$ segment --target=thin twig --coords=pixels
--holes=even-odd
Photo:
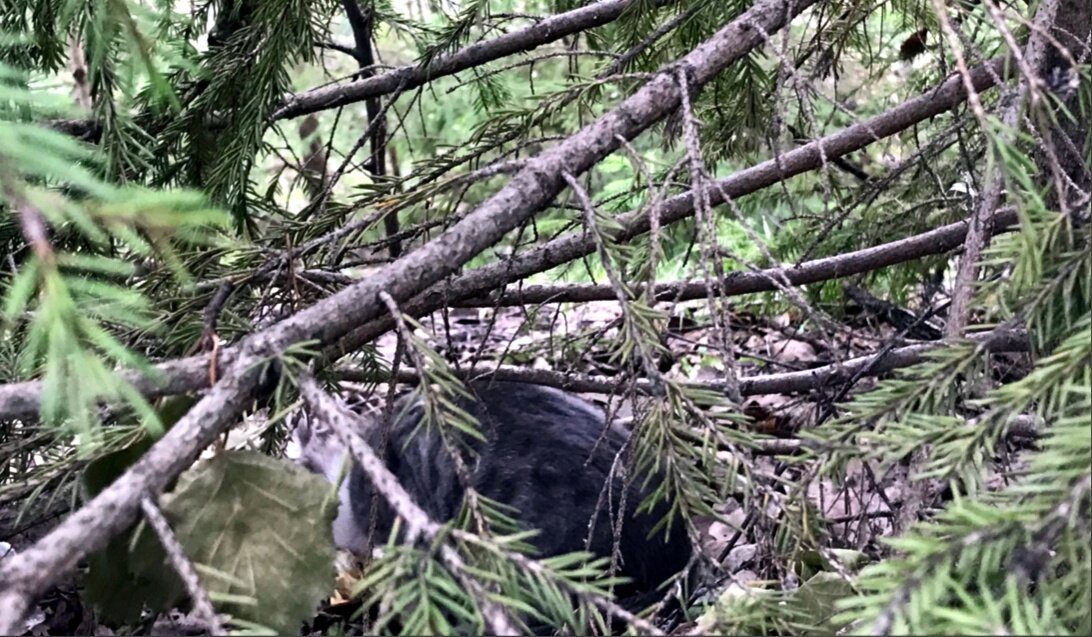
[[[967,222],[957,222],[925,233],[853,252],[803,263],[785,271],[785,276],[795,285],[824,281],[870,271],[952,249],[961,244],[966,232]],[[130,370],[118,372],[143,395],[151,399],[208,388],[207,368],[210,360],[205,356],[178,359],[158,364],[150,376]],[[463,301],[454,293],[445,300],[453,307],[508,306],[560,302],[580,302],[612,299],[614,292],[609,286],[578,284],[528,286],[503,293],[495,299],[470,298]],[[0,385],[0,418],[32,418],[38,413],[42,388],[40,380]],[[724,293],[731,296],[772,290],[771,276],[744,272],[727,276]],[[706,292],[705,284],[699,280],[656,283],[656,300],[664,301],[702,298]],[[1009,231],[1016,218],[1016,212],[1010,209],[1001,212],[994,220],[999,226],[994,232]],[[225,348],[218,354],[219,368],[230,364],[237,354],[237,348]],[[352,338],[362,338],[361,334],[373,332],[377,335],[387,330],[374,323],[353,334]],[[402,311],[412,316],[423,312],[420,303],[400,305]],[[466,281],[471,274],[456,279]],[[635,292],[640,293],[642,288],[639,284]]]
[[[310,375],[302,374],[299,380],[300,393],[312,410],[312,416],[330,426],[350,451],[354,459],[366,474],[377,492],[382,495],[406,525],[406,544],[415,544],[421,536],[433,543],[444,529],[441,525],[430,519],[427,513],[417,505],[395,476],[367,443],[356,434],[359,419],[333,397],[324,392]],[[505,609],[492,601],[480,582],[469,574],[460,554],[445,540],[440,549],[440,558],[452,573],[475,599],[492,635],[513,635],[517,632]]]
[[[602,0],[540,20],[524,28],[509,32],[492,39],[476,42],[450,54],[432,59],[426,64],[408,64],[369,78],[305,91],[286,97],[284,103],[272,116],[272,120],[288,119],[355,103],[401,90],[409,90],[500,58],[563,39],[568,36],[612,22],[639,0]],[[79,137],[97,137],[102,131],[95,120],[55,120],[49,125],[56,130]],[[654,0],[656,6],[666,5],[674,0]]]
[[[301,375],[299,389],[316,417],[329,425],[349,448],[353,457],[391,507],[407,526],[406,543],[414,543],[419,536],[433,542],[442,532],[452,538],[481,547],[512,561],[526,571],[542,577],[548,575],[548,570],[537,561],[515,552],[505,550],[477,535],[458,529],[446,528],[434,521],[416,503],[371,447],[357,433],[359,416],[351,412],[336,398],[324,392],[310,375]],[[470,576],[457,551],[445,539],[440,552],[441,558],[464,585],[470,586],[483,610],[483,617],[490,624],[491,634],[498,635],[516,634],[506,610],[490,600],[475,578]],[[662,634],[655,626],[625,610],[610,601],[569,586],[564,581],[560,581],[567,591],[598,606],[607,613],[629,623],[645,634],[658,635]]]
[[[814,391],[854,380],[858,374],[878,375],[919,363],[925,354],[950,346],[944,342],[930,342],[911,345],[853,358],[837,363],[799,371],[744,377],[739,378],[739,389],[742,396]],[[488,378],[546,385],[574,392],[599,393],[615,393],[625,388],[631,380],[597,376],[579,375],[559,371],[505,366],[490,367],[482,366],[452,371],[456,376],[468,381]],[[1027,333],[1016,328],[968,335],[967,339],[992,352],[1011,352],[1028,351]],[[354,382],[372,382],[390,380],[401,382],[416,382],[419,378],[417,371],[403,368],[394,379],[371,373],[341,368],[337,373],[341,379]],[[682,386],[722,392],[727,391],[724,383],[686,382]],[[644,394],[653,394],[653,386],[650,380],[638,379],[634,386]]]
[[[143,497],[141,501],[141,508],[146,519],[160,541],[172,566],[178,574],[190,597],[194,613],[211,635],[226,635],[227,633],[213,605],[206,589],[202,584],[193,564],[186,555],[184,550],[159,508],[150,497]]]

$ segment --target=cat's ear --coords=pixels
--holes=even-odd
[[[347,446],[337,431],[327,423],[308,410],[300,410],[292,437],[299,450],[298,462],[310,471],[323,475],[332,482],[337,482],[340,471],[342,459]],[[378,431],[378,425],[381,414],[379,410],[365,405],[359,405],[353,411],[356,416],[350,421],[355,434],[369,441],[374,438],[373,432]]]
[[[308,411],[301,411],[298,416],[296,426],[293,431],[293,440],[298,447],[298,462],[309,471],[322,475],[332,482],[337,482],[342,460],[346,446],[335,431],[326,423]]]
[[[365,438],[378,427],[383,412],[379,407],[369,404],[361,404],[354,407],[353,411],[357,417],[353,422],[355,432]]]

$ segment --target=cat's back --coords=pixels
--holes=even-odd
[[[586,402],[552,387],[517,382],[483,381],[468,384],[470,398],[459,396],[452,402],[473,418],[484,441],[462,434],[457,434],[474,452],[467,460],[470,484],[485,496],[518,509],[525,519],[550,502],[549,510],[590,510],[588,499],[596,500],[626,435],[616,427],[608,427],[600,410]],[[429,513],[443,520],[455,515],[461,503],[463,491],[454,462],[435,424],[423,423],[427,406],[415,391],[399,399],[392,410],[393,421],[386,435],[387,464]],[[382,444],[380,431],[375,431],[371,443]]]
[[[684,566],[691,552],[684,530],[676,526],[665,543],[661,532],[648,537],[655,525],[668,510],[666,503],[639,515],[635,510],[647,493],[623,477],[627,462],[620,454],[628,435],[616,426],[607,424],[601,410],[581,399],[551,387],[517,382],[483,381],[468,385],[472,399],[458,398],[454,403],[476,419],[484,441],[472,441],[473,454],[466,465],[471,485],[485,497],[515,509],[514,516],[526,527],[540,532],[532,541],[543,556],[590,549],[598,555],[609,555],[616,539],[610,521],[624,519],[618,530],[623,571],[640,588],[654,586]],[[461,506],[464,492],[453,461],[435,430],[420,426],[425,412],[420,398],[412,394],[403,398],[394,410],[395,420],[389,434],[388,464],[428,513],[441,521],[453,518]]]
[[[525,526],[541,530],[535,544],[546,554],[583,549],[589,530],[589,523],[611,499],[605,491],[608,482],[615,482],[615,491],[620,490],[624,460],[617,455],[626,439],[620,429],[607,425],[601,411],[588,403],[553,388],[521,383],[483,383],[473,387],[476,400],[465,407],[479,422],[487,443],[480,445],[474,473],[474,486],[485,496],[515,508]]]

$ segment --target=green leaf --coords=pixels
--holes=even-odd
[[[330,525],[337,505],[324,497],[330,486],[322,479],[291,463],[250,452],[226,452],[198,465],[181,476],[175,491],[163,497],[163,508],[187,554],[193,561],[235,577],[236,584],[218,579],[204,582],[211,594],[253,597],[256,605],[224,603],[221,610],[244,620],[269,626],[281,634],[297,633],[302,622],[312,617],[317,604],[332,587],[334,549]]]
[[[85,597],[103,617],[112,622],[131,624],[140,620],[145,607],[156,612],[169,610],[183,598],[185,589],[174,569],[170,566],[158,540],[145,523],[141,522],[131,529],[116,536],[104,549],[89,556],[87,573],[84,579]]]
[[[121,623],[134,623],[140,619],[145,606],[156,611],[167,610],[183,595],[184,588],[176,573],[167,563],[166,555],[154,534],[142,522],[138,522],[122,533],[114,537],[105,548],[89,556],[87,573],[84,580],[86,599],[109,621]],[[92,498],[109,485],[144,454],[155,441],[142,431],[132,442],[122,448],[105,454],[90,462],[83,472],[81,487],[84,500]]]
[[[809,623],[819,628],[823,632],[833,633],[842,628],[843,624],[835,623],[834,616],[837,612],[836,604],[838,600],[854,595],[854,590],[851,584],[835,572],[820,571],[797,589],[790,598],[789,605],[803,617],[807,618]]]

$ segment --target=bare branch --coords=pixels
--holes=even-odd
[[[223,635],[227,634],[219,617],[216,613],[208,594],[199,577],[193,564],[186,555],[184,549],[171,529],[168,522],[156,504],[148,497],[141,499],[141,508],[147,521],[158,537],[173,567],[179,575],[190,597],[195,615],[204,623],[205,627],[211,635]]]
[[[978,262],[983,249],[987,246],[992,235],[993,218],[1000,207],[1005,180],[1000,156],[994,156],[981,199],[971,219],[955,279],[945,332],[946,338],[957,338],[963,331],[970,316],[970,304],[978,274]],[[1028,93],[1035,94],[1037,78],[1033,73],[1041,64],[1045,46],[1041,32],[1032,32],[1023,56],[1014,49],[1014,56],[1024,75],[1002,117],[1002,129],[998,144],[1010,144],[1016,135],[1016,127]],[[927,484],[911,484],[894,524],[894,533],[903,534],[917,519],[929,503],[929,488]],[[927,461],[930,448],[923,446],[914,450],[907,462],[907,478],[912,481]],[[1053,24],[1059,0],[1046,0],[1038,6],[1036,22],[1047,29]],[[983,126],[989,126],[981,110],[981,105],[973,95],[970,103],[977,106],[976,113]],[[967,75],[960,52],[956,48],[955,53],[963,76]],[[1024,57],[1031,59],[1031,67],[1026,67]],[[938,1],[934,0],[934,6],[941,10]]]
[[[658,73],[622,103],[576,133],[535,157],[501,189],[435,240],[378,271],[374,275],[244,340],[236,359],[217,384],[140,459],[108,487],[35,544],[0,567],[0,633],[14,631],[29,608],[32,599],[73,569],[81,558],[101,547],[129,525],[139,512],[139,499],[149,492],[160,492],[169,480],[178,475],[215,436],[232,424],[258,386],[261,364],[293,344],[311,340],[331,344],[361,322],[377,318],[383,310],[377,293],[384,290],[397,301],[407,299],[454,272],[463,264],[545,207],[563,189],[562,171],[579,175],[620,146],[619,138],[632,139],[674,109],[679,103],[678,87],[669,68]],[[688,68],[696,89],[763,41],[755,25],[768,32],[777,30],[816,0],[761,0],[676,62]]]
[[[347,83],[318,88],[285,97],[284,105],[273,114],[272,120],[289,119],[358,102],[403,90],[410,90],[437,79],[507,56],[527,51],[577,33],[606,24],[616,19],[639,0],[601,0],[591,4],[546,18],[524,28],[501,35],[495,38],[475,43],[447,56],[438,57],[425,66],[405,65],[373,77],[363,78]],[[96,137],[99,133],[98,123],[88,120],[59,120],[50,123],[53,129],[78,137]],[[669,0],[656,0],[656,6],[668,4]]]
[[[938,341],[909,345],[883,352],[853,358],[837,363],[804,370],[739,378],[740,395],[782,394],[812,391],[831,387],[850,380],[858,374],[876,376],[920,362],[927,353],[950,346],[946,343]],[[552,370],[506,366],[490,367],[482,366],[452,371],[455,375],[467,381],[485,379],[524,382],[545,385],[575,392],[600,393],[615,393],[631,387],[646,394],[653,394],[653,383],[645,379],[616,378],[573,374]],[[1024,352],[1029,348],[1026,333],[1021,330],[995,330],[965,337],[992,352]],[[340,379],[357,382],[374,382],[391,379],[373,374],[344,369],[338,372]],[[411,369],[402,369],[396,374],[395,381],[410,383],[419,380],[418,371]],[[682,385],[721,392],[726,392],[726,383],[693,382]]]
[[[803,263],[783,271],[784,277],[794,285],[814,283],[874,270],[933,254],[943,253],[961,245],[966,234],[967,222],[957,222],[922,234],[853,252]],[[582,302],[614,299],[614,290],[608,286],[586,284],[531,285],[504,293],[495,298],[477,297],[461,300],[456,297],[449,299],[449,305],[455,307],[505,306],[559,302]],[[123,378],[145,396],[152,399],[201,389],[208,386],[208,357],[202,356],[175,360],[158,365],[154,376],[145,376],[135,371],[122,371]],[[33,418],[38,413],[42,387],[39,381],[0,385],[0,418]],[[772,273],[739,272],[727,275],[724,287],[725,295],[738,295],[773,290]],[[655,299],[659,301],[689,300],[705,297],[705,283],[700,280],[656,283]],[[1001,212],[994,220],[998,225],[994,233],[1011,231],[1017,213],[1010,209]],[[227,348],[219,352],[218,367],[231,365],[238,348]],[[643,288],[639,285],[634,292],[639,294]],[[369,329],[378,329],[374,322]],[[419,303],[413,309],[419,311]]]
[[[342,0],[354,37],[355,45],[355,55],[361,68],[357,79],[364,80],[374,76],[375,57],[372,46],[375,12],[374,6],[370,6],[366,13],[361,8],[358,0]],[[386,156],[387,140],[386,111],[393,104],[402,89],[398,89],[385,105],[381,106],[378,96],[368,97],[365,102],[368,124],[366,134],[369,140],[370,156],[366,165],[374,177],[381,178],[386,175]],[[396,259],[402,252],[401,242],[396,236],[399,231],[399,219],[397,210],[392,210],[384,217],[385,231],[391,242],[388,247],[388,253],[392,259]],[[323,192],[320,202],[329,196],[329,191],[340,176],[341,168],[335,177]],[[348,164],[355,152],[350,151],[343,162],[342,167]]]
[[[841,156],[865,147],[875,141],[902,131],[959,104],[967,96],[961,77],[953,76],[936,87],[885,112],[754,166],[713,182],[709,187],[709,201],[719,205],[725,196],[738,198],[821,166],[824,158]],[[452,300],[480,295],[506,284],[590,254],[594,251],[594,241],[581,232],[574,232],[548,242],[528,252],[503,261],[478,268],[401,305],[404,311],[411,316],[421,316],[442,307]],[[695,192],[689,191],[659,203],[656,216],[640,210],[622,215],[618,220],[621,228],[612,238],[617,242],[648,232],[652,216],[664,224],[673,223],[693,215]],[[324,352],[329,359],[357,349],[391,328],[388,319],[361,326],[339,341],[336,347]],[[969,79],[975,90],[983,90],[993,85],[1007,70],[1004,59],[998,58],[973,69]],[[754,291],[771,290],[756,281]]]
[[[949,337],[960,334],[967,322],[974,281],[977,277],[979,256],[990,239],[991,218],[996,214],[1001,201],[1005,179],[999,157],[995,157],[980,201],[972,218],[953,288],[952,300],[945,331]],[[1026,54],[1016,56],[1021,65],[1024,76],[1002,117],[1003,132],[999,143],[1006,144],[1012,143],[1019,117],[1029,94],[1034,95],[1038,90],[1035,85],[1038,79],[1035,73],[1041,64],[1046,44],[1043,35],[1053,24],[1059,0],[1047,0],[1038,7],[1036,21],[1040,28],[1032,33],[1026,47]],[[981,115],[980,120],[986,126],[985,116]]]

